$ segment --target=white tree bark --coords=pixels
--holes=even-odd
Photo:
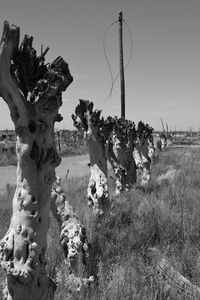
[[[128,183],[127,176],[127,172],[125,168],[123,167],[122,166],[116,155],[116,150],[119,146],[119,141],[114,133],[113,134],[112,139],[109,140],[108,145],[108,159],[114,172],[116,179],[115,177],[116,191],[115,189],[116,195],[118,195],[124,191],[128,191],[130,187]]]
[[[131,186],[137,181],[136,174],[136,166],[132,154],[135,146],[136,134],[135,126],[134,122],[115,117],[112,121],[114,125],[114,131],[111,140],[109,141],[108,154],[108,158],[116,177],[116,194],[120,194],[121,192],[130,190]]]
[[[161,152],[167,145],[167,138],[165,134],[163,133],[162,132],[160,136],[161,146]]]
[[[153,135],[151,132],[148,138],[148,156],[150,159],[151,165],[155,162],[156,158],[156,153],[154,143]]]
[[[140,183],[142,187],[148,184],[150,180],[150,171],[151,165],[153,162],[154,157],[155,153],[153,142],[153,138],[152,134],[153,130],[148,124],[145,125],[141,120],[138,124],[137,133],[137,140],[133,155],[136,165],[138,169],[141,174],[141,179]]]
[[[93,103],[89,101],[81,100],[75,111],[75,115],[71,115],[74,121],[74,125],[79,131],[84,131],[84,135],[88,145],[89,151],[90,161],[89,165],[91,173],[90,177],[87,191],[88,203],[91,208],[96,216],[102,215],[107,209],[109,205],[108,183],[107,172],[107,142],[112,131],[113,126],[111,121],[100,118],[101,110],[93,110]]]
[[[63,190],[61,186],[61,178],[56,175],[56,179],[52,187],[51,198],[51,210],[54,216],[58,223],[60,230],[60,243],[64,251],[65,257],[71,273],[77,276],[80,276],[79,269],[84,270],[89,256],[89,249],[87,240],[86,235],[86,230],[84,226],[83,226],[71,205],[67,201]]]
[[[13,201],[13,210],[9,229],[0,243],[0,263],[6,273],[7,284],[4,291],[5,299],[26,300],[49,300],[53,299],[56,286],[52,279],[47,276],[45,268],[46,262],[45,256],[46,248],[46,238],[49,222],[50,197],[52,184],[55,178],[55,168],[60,164],[60,159],[56,151],[54,140],[54,123],[61,120],[58,110],[62,103],[61,94],[72,81],[68,66],[60,56],[49,66],[44,65],[44,57],[48,49],[43,52],[38,58],[32,46],[33,38],[26,36],[19,48],[19,38],[20,32],[19,27],[14,26],[10,27],[9,23],[5,21],[0,46],[0,95],[8,105],[15,128],[17,139],[16,149],[18,162],[17,171],[17,186]]]

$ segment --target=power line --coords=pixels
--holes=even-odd
[[[105,43],[105,39],[107,34],[109,30],[114,24],[118,23],[118,21],[116,21],[112,23],[106,30],[103,37],[103,44],[104,54],[106,59],[110,74],[111,78],[111,88],[109,94],[107,98],[109,98],[111,96],[113,88],[113,75],[112,71],[108,58],[106,51]]]
[[[131,31],[124,19],[123,20],[123,21],[127,28],[130,35],[131,46],[129,58],[127,63],[126,63],[124,68],[126,69],[130,63],[131,59],[132,59],[133,45],[133,40]],[[113,88],[115,83],[115,82],[118,78],[120,74],[119,72],[115,77],[113,81]]]
[[[111,86],[109,94],[107,98],[108,99],[112,94],[112,93],[114,86],[115,82],[118,78],[119,76],[119,72],[113,79],[113,75],[112,71],[106,51],[105,42],[105,40],[106,36],[110,28],[115,24],[119,22],[118,20],[114,22],[106,29],[106,30],[104,34],[103,41],[104,54],[107,62],[111,78]],[[132,58],[133,50],[133,40],[132,33],[128,25],[124,19],[123,17],[123,21],[129,33],[131,46],[130,47],[130,51],[129,58],[124,68],[126,69],[130,63]]]

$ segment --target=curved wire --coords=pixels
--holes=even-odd
[[[118,19],[117,21],[113,22],[106,30],[103,37],[103,44],[104,54],[106,59],[110,74],[111,78],[111,86],[109,94],[107,98],[107,99],[111,96],[113,88],[114,83],[113,82],[113,75],[110,64],[108,58],[106,51],[105,43],[105,39],[107,34],[109,30],[114,24],[118,23]]]
[[[130,37],[130,39],[131,45],[129,58],[127,64],[126,63],[125,68],[127,68],[132,58],[133,54],[133,40],[132,33],[128,25],[125,21],[123,18],[123,20],[128,30]]]
[[[128,61],[124,67],[126,69],[130,63],[131,59],[132,59],[133,49],[133,42],[132,33],[129,27],[123,18],[123,21],[126,26],[126,27],[128,30],[130,36],[131,46],[130,53]],[[119,72],[115,77],[113,81],[113,88],[115,83],[115,82],[118,78],[120,74]]]

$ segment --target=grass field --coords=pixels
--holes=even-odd
[[[141,299],[142,300],[189,299],[187,295],[176,288],[165,289],[164,281],[157,274],[149,257],[149,248],[156,247],[170,262],[178,271],[196,285],[200,286],[200,150],[187,147],[179,149],[168,148],[161,154],[159,160],[152,168],[152,179],[146,190],[134,189],[118,197],[113,196],[114,186],[111,180],[110,185],[110,197],[112,202],[111,209],[99,225],[96,224],[87,205],[86,192],[88,180],[87,176],[79,178],[70,178],[67,182],[63,182],[63,186],[66,193],[67,200],[73,205],[87,229],[88,238],[91,245],[91,260],[88,273],[95,277],[95,283],[89,290],[73,295],[70,291],[70,283],[68,279],[68,270],[64,263],[64,258],[59,245],[59,237],[57,225],[52,218],[48,236],[48,249],[47,254],[49,262],[48,271],[53,278],[57,278],[57,269],[61,274],[55,299],[60,300],[70,299],[117,300]],[[8,185],[6,193],[0,198],[0,238],[4,235],[9,225],[9,220],[11,212],[11,201],[14,191],[13,187]],[[1,283],[3,280],[3,273],[0,273]]]

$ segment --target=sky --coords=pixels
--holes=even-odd
[[[68,63],[74,81],[63,94],[63,104],[60,111],[64,118],[62,122],[55,124],[58,129],[74,129],[71,117],[80,98],[93,101],[95,109],[101,109],[103,117],[112,116],[120,116],[121,112],[119,80],[116,80],[113,91],[110,97],[111,79],[103,48],[103,38],[106,31],[113,22],[117,21],[119,12],[123,10],[123,17],[132,34],[132,52],[130,33],[125,25],[123,29],[124,62],[127,63],[132,53],[132,58],[125,71],[126,111],[126,118],[136,123],[141,120],[149,124],[156,130],[161,130],[161,117],[171,130],[200,129],[200,84],[199,80],[200,70],[200,0],[0,0],[0,30],[2,31],[4,19],[20,27],[22,39],[25,33],[34,36],[34,46],[38,52],[42,44],[51,48],[46,56],[46,61],[50,62],[58,56],[62,56]],[[104,42],[107,55],[114,78],[119,72],[119,44],[118,40],[119,24],[115,23],[107,32]],[[0,129],[14,128],[10,118],[8,108],[1,97],[0,108]]]

